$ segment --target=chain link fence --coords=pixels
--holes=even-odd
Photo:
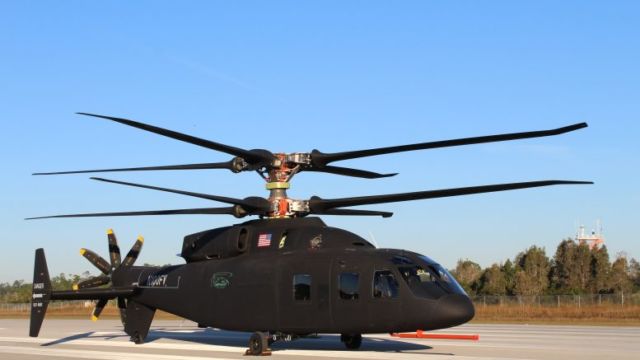
[[[49,303],[48,308],[50,310],[54,310],[56,309],[61,310],[68,309],[87,308],[91,308],[95,306],[94,302],[90,301],[83,301],[57,301]],[[30,303],[0,303],[0,313],[29,313],[31,305]]]
[[[530,296],[484,295],[476,295],[471,297],[475,306],[515,306],[519,305],[524,306],[536,305],[542,307],[557,307],[572,306],[577,308],[591,306],[617,305],[622,307],[627,306],[640,305],[640,293],[630,294],[619,293],[621,294],[593,294],[571,295],[552,295]]]

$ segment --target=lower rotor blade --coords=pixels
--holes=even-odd
[[[94,277],[84,280],[73,286],[73,289],[76,290],[97,287],[108,284],[110,281],[110,277],[105,275],[101,275],[103,276]]]
[[[123,267],[128,267],[133,265],[139,254],[143,244],[144,240],[143,236],[139,236],[129,252],[123,261],[122,264]]]
[[[33,173],[32,175],[52,175],[75,174],[87,173],[106,172],[144,171],[173,170],[191,170],[214,169],[226,169],[233,170],[233,164],[232,160],[227,162],[211,163],[187,164],[183,165],[152,166],[150,167],[137,167],[125,168],[105,169],[83,170],[72,171],[50,172]]]
[[[332,166],[324,166],[320,168],[318,167],[313,167],[305,168],[304,171],[309,171],[329,173],[347,176],[364,178],[371,179],[389,177],[397,175],[397,173],[384,174],[368,171],[356,169],[342,167]]]
[[[92,321],[97,321],[101,313],[106,305],[107,305],[108,301],[107,299],[100,299],[96,304],[96,306],[92,314]]]
[[[501,184],[458,188],[403,193],[382,195],[332,199],[323,199],[316,197],[312,197],[309,201],[309,205],[311,212],[320,214],[335,208],[362,205],[417,200],[484,193],[538,187],[556,185],[565,185],[592,184],[592,182],[578,181],[549,180],[539,181]]]
[[[84,257],[101,271],[105,275],[109,274],[111,270],[111,265],[105,260],[94,252],[90,250],[82,248],[79,253]]]
[[[231,204],[236,205],[246,205],[246,203],[243,199],[239,199],[207,194],[192,192],[146,185],[126,182],[95,177],[92,177],[89,179],[105,182],[136,187],[179,194],[189,196]]]
[[[90,217],[105,217],[128,216],[137,216],[160,215],[184,215],[188,214],[193,215],[234,215],[234,207],[223,207],[221,208],[202,208],[186,209],[164,210],[143,211],[125,212],[115,212],[95,213],[73,214],[48,216],[28,218],[24,220],[59,218],[67,218]]]

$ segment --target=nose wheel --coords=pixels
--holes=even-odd
[[[340,340],[341,339],[347,349],[356,349],[360,348],[362,341],[362,335],[360,334],[341,334]]]

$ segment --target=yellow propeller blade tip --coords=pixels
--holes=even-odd
[[[91,318],[91,320],[95,322],[96,321],[98,320],[98,317],[94,315],[92,315]]]
[[[140,235],[139,235],[137,239],[138,240],[143,243],[144,241],[144,237]]]
[[[84,255],[86,253],[86,249],[85,248],[81,248],[80,251],[80,255]]]
[[[73,284],[72,287],[73,290],[75,291],[79,290],[78,284]]]
[[[107,235],[108,234],[110,235],[114,233],[113,230],[114,229],[108,229],[107,231]]]

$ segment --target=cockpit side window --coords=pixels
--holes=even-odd
[[[390,261],[396,265],[403,279],[407,284],[415,296],[435,299],[447,293],[455,293],[466,294],[459,284],[455,280],[443,267],[425,256],[419,256],[420,260],[418,264],[405,256],[394,256]]]
[[[398,298],[398,289],[399,285],[392,272],[388,270],[382,270],[380,271],[375,271],[373,279],[373,297],[382,299],[387,298]]]
[[[445,268],[438,264],[435,264],[430,267],[438,273],[439,277],[445,282],[452,288],[454,292],[461,294],[467,295],[465,291],[459,283],[455,279]]]

